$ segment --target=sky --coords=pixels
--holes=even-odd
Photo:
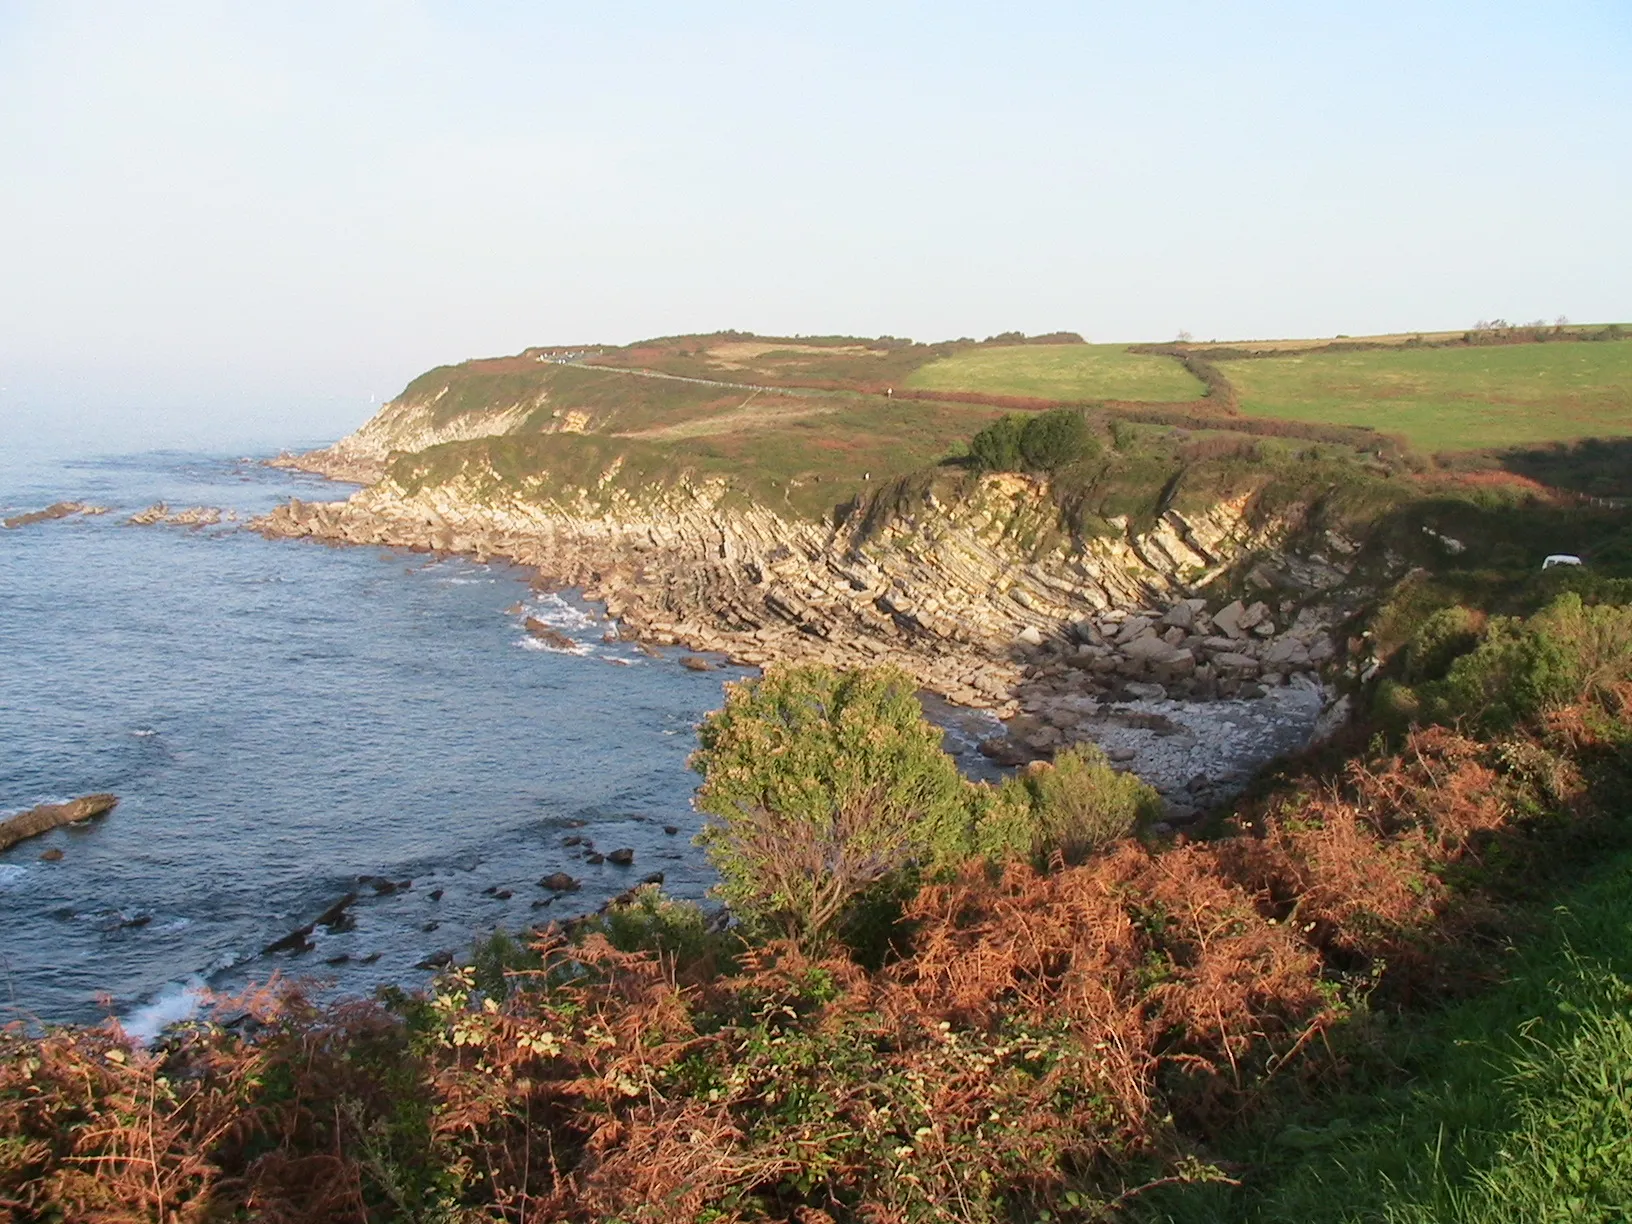
[[[715,329],[945,338],[1073,329],[1096,341],[1312,336],[1464,327],[1484,318],[1632,320],[1632,3],[1162,3],[632,3],[488,3],[0,0],[0,447],[40,428],[163,443],[338,437],[429,366],[551,343],[608,342]]]

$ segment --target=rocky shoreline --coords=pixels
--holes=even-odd
[[[1014,476],[987,477],[957,505],[940,504],[932,494],[875,522],[828,525],[791,521],[761,506],[728,503],[724,487],[683,483],[634,497],[617,490],[562,490],[548,496],[495,492],[495,481],[471,477],[410,492],[385,478],[336,503],[292,501],[249,525],[266,536],[507,559],[535,569],[538,587],[575,587],[604,606],[622,638],[720,653],[743,665],[812,660],[840,667],[892,663],[953,704],[992,711],[1008,730],[981,749],[1002,765],[1044,759],[1068,744],[1094,741],[1161,786],[1178,821],[1227,796],[1242,771],[1224,768],[1212,746],[1227,726],[1187,714],[1199,702],[1258,730],[1235,745],[1235,755],[1257,763],[1308,740],[1326,704],[1320,678],[1344,652],[1337,628],[1346,615],[1331,597],[1344,585],[1357,544],[1332,537],[1319,555],[1296,555],[1282,547],[1288,523],[1249,524],[1243,500],[1192,518],[1169,510],[1148,532],[1078,544],[1049,536],[1058,514],[1041,482]],[[1205,592],[1230,566],[1247,562],[1262,599],[1210,599]],[[321,453],[278,464],[355,480],[355,464]]]

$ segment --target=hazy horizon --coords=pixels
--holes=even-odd
[[[1632,102],[1632,28],[1623,5],[1373,5],[1346,14],[1261,3],[1225,14],[1197,4],[1135,13],[1104,5],[694,6],[389,4],[131,7],[0,1],[0,223],[8,243],[0,293],[0,445],[46,430],[79,445],[128,437],[157,445],[318,439],[347,431],[427,367],[552,342],[620,343],[648,336],[730,328],[774,334],[897,334],[924,340],[1070,329],[1101,341],[1308,336],[1460,328],[1487,317],[1605,322],[1632,318],[1632,237],[1621,215],[1632,179],[1623,126]]]

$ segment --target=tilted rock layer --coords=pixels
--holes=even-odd
[[[412,490],[387,477],[337,504],[293,501],[254,524],[266,535],[504,557],[537,568],[543,582],[581,587],[588,598],[602,600],[628,636],[724,652],[746,664],[813,659],[840,665],[892,662],[952,701],[1013,714],[1030,692],[1085,698],[1146,695],[1213,696],[1316,668],[1331,652],[1327,618],[1306,614],[1298,624],[1276,625],[1289,608],[1230,606],[1209,619],[1204,588],[1228,566],[1249,554],[1298,577],[1302,596],[1343,581],[1343,569],[1324,560],[1278,553],[1290,524],[1249,521],[1246,499],[1219,504],[1202,514],[1165,513],[1148,532],[1076,541],[1058,531],[1059,512],[1043,482],[1011,475],[985,476],[954,502],[927,493],[891,513],[853,515],[839,526],[797,521],[731,496],[724,482],[676,484],[630,491],[616,484],[614,466],[595,487],[553,486],[544,478],[517,488],[476,463],[451,480]],[[299,465],[339,476],[347,465],[379,464],[363,451],[365,429],[345,456],[340,447]]]

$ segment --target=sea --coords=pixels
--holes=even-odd
[[[693,840],[703,821],[690,802],[699,778],[687,766],[701,718],[723,703],[723,684],[752,674],[719,658],[708,672],[681,667],[679,649],[647,653],[617,636],[603,609],[571,592],[534,590],[530,572],[504,563],[259,537],[245,523],[287,498],[340,499],[352,487],[265,465],[262,453],[130,450],[125,453],[0,453],[0,519],[70,498],[107,509],[0,532],[0,817],[91,792],[114,792],[120,804],[105,818],[26,841],[0,854],[0,1021],[94,1023],[113,1017],[141,1038],[193,1013],[202,998],[289,978],[320,998],[424,987],[446,957],[465,957],[480,939],[590,912],[655,872],[669,895],[706,902],[713,872]],[[156,503],[221,508],[224,521],[208,526],[130,525],[130,515]],[[976,771],[975,741],[989,729],[943,709],[950,747]],[[304,949],[267,950],[355,892],[345,923],[313,929]],[[523,628],[533,615],[570,637],[571,648],[549,648]],[[589,848],[634,851],[629,866],[589,862]],[[581,882],[578,891],[554,893],[539,880],[560,871]]]

